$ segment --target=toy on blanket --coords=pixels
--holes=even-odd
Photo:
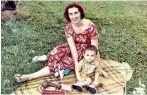
[[[48,80],[46,81],[42,84],[40,85],[38,89],[39,89],[39,91],[43,94],[65,94],[62,90],[66,91],[64,90],[68,91],[71,91],[72,89],[71,90],[71,85],[64,84],[60,83],[53,81],[55,82],[51,81]],[[53,87],[56,89],[52,90],[47,90],[45,89],[49,87]]]
[[[64,70],[60,70],[60,65],[58,63],[56,66],[56,71],[54,75],[56,77],[58,77],[59,75],[60,79],[63,79],[64,75],[68,75],[71,71],[71,69],[69,68]]]

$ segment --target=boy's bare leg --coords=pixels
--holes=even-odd
[[[90,85],[92,82],[91,78],[87,77],[89,78],[86,78],[86,80],[81,82],[78,82],[74,85],[86,86],[86,85]]]

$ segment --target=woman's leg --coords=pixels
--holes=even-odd
[[[15,76],[15,77],[17,81],[17,82],[21,82],[34,79],[41,77],[47,76],[51,74],[50,73],[48,66],[45,67],[38,71],[34,73],[23,75],[22,75],[19,77]]]
[[[48,66],[45,67],[38,71],[34,73],[30,74],[28,74],[29,78],[29,80],[35,79],[41,77],[47,76],[51,74],[50,73]]]
[[[35,56],[32,60],[32,62],[45,61],[47,60],[47,55],[43,55],[41,56]]]

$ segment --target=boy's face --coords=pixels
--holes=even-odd
[[[96,55],[97,56],[95,51],[87,50],[86,49],[84,56],[85,60],[90,63],[94,61],[96,59]]]

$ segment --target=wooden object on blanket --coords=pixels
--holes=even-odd
[[[61,91],[49,90],[43,90],[42,93],[42,95],[66,95],[65,92]]]
[[[66,90],[71,91],[72,89],[71,90],[71,85],[61,83],[54,81],[50,81],[48,80],[44,82],[38,87],[40,88],[38,88],[40,92],[44,92],[43,91],[47,92],[46,88],[51,87],[55,87],[56,90]]]
[[[52,81],[45,81],[44,83],[40,85],[38,89],[39,89],[40,93],[43,95],[51,95],[49,94],[54,95],[61,94],[59,95],[64,94],[62,95],[66,94],[62,91],[58,91],[61,89],[61,84],[50,82]],[[45,89],[49,87],[54,87],[56,89],[54,90],[47,90]]]
[[[48,80],[46,81],[42,84],[40,85],[38,89],[39,89],[40,93],[42,93],[44,95],[49,95],[47,94],[55,95],[59,94],[62,95],[60,94],[64,95],[65,93],[65,92],[61,90],[71,91],[72,90],[70,85],[58,83],[59,82],[51,81]],[[49,87],[55,87],[55,90],[51,90],[49,89],[50,90],[45,89]]]
[[[60,83],[55,83],[50,81],[46,81],[40,86],[44,88],[42,89],[47,89],[45,88],[52,86],[50,87],[55,87],[57,89],[61,89],[62,88]]]
[[[130,79],[126,79],[126,75],[125,76],[123,72],[125,72],[125,74],[127,74],[128,78],[131,78],[133,71],[131,68],[132,67],[126,68],[129,70],[127,70],[120,68],[120,67],[124,66],[119,62],[111,60],[102,60],[103,64],[103,69],[111,75],[109,78],[105,78],[101,76],[99,76],[99,80],[102,84],[103,82],[103,87],[101,88],[97,88],[97,93],[105,92],[109,94],[112,94],[117,95],[119,94],[115,94],[118,93],[120,94],[118,95],[123,95],[124,91],[124,87],[126,87],[126,85],[127,81],[125,81]],[[15,91],[11,94],[14,95],[20,95],[24,94],[31,95],[29,94],[41,95],[41,94],[38,90],[38,86],[39,86],[44,82],[47,80],[51,81],[55,81],[65,84],[71,85],[75,83],[76,83],[76,78],[74,73],[72,71],[70,75],[65,76],[63,80],[57,80],[56,78],[49,76],[51,77],[46,77],[40,78],[33,80],[25,82]],[[62,91],[67,94],[67,93],[70,94],[87,94],[85,95],[90,94],[88,95],[92,94],[85,90],[84,88],[82,92],[80,92],[76,90],[69,91],[63,90]],[[56,91],[56,89],[54,88],[49,87],[49,88],[46,89],[48,90],[52,90]]]

